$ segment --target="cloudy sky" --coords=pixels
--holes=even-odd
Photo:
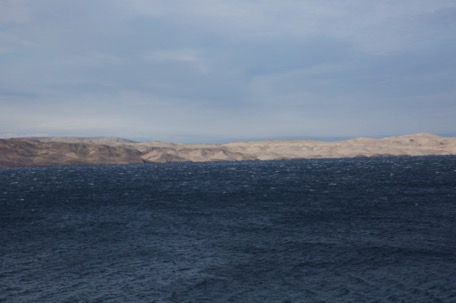
[[[456,1],[448,0],[179,0],[0,0],[0,137],[39,135],[62,136],[118,136],[132,139],[214,143],[248,139],[285,138],[337,138],[361,136],[383,136],[422,132],[456,136]]]

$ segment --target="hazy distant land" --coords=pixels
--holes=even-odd
[[[179,162],[239,161],[250,160],[308,159],[313,158],[341,158],[364,157],[397,156],[456,155],[456,138],[444,137],[422,133],[397,137],[389,137],[380,139],[364,138],[357,138],[343,141],[331,142],[311,140],[282,140],[247,142],[239,142],[224,144],[181,144],[161,142],[153,142],[141,143],[118,138],[47,137],[0,139],[0,166],[6,167],[23,166],[85,165],[106,164],[125,164]]]

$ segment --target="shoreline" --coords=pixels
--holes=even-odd
[[[263,160],[327,159],[390,157],[426,156],[447,156],[456,155],[456,138],[439,136],[421,133],[396,137],[387,137],[378,139],[366,138],[357,138],[341,141],[293,140],[281,140],[238,142],[223,144],[183,144],[164,142],[135,142],[118,138],[111,138],[95,137],[91,138],[59,137],[22,138],[0,139],[0,167],[31,167],[97,165],[130,164],[184,162],[209,162]]]

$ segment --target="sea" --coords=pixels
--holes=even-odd
[[[456,157],[452,156],[334,159],[123,165],[62,167],[0,168],[0,302],[301,302],[456,302]]]

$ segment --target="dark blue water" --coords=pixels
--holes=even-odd
[[[425,157],[421,158],[395,158],[246,162],[232,163],[172,164],[49,168],[0,169],[0,302],[456,302],[456,157]]]

